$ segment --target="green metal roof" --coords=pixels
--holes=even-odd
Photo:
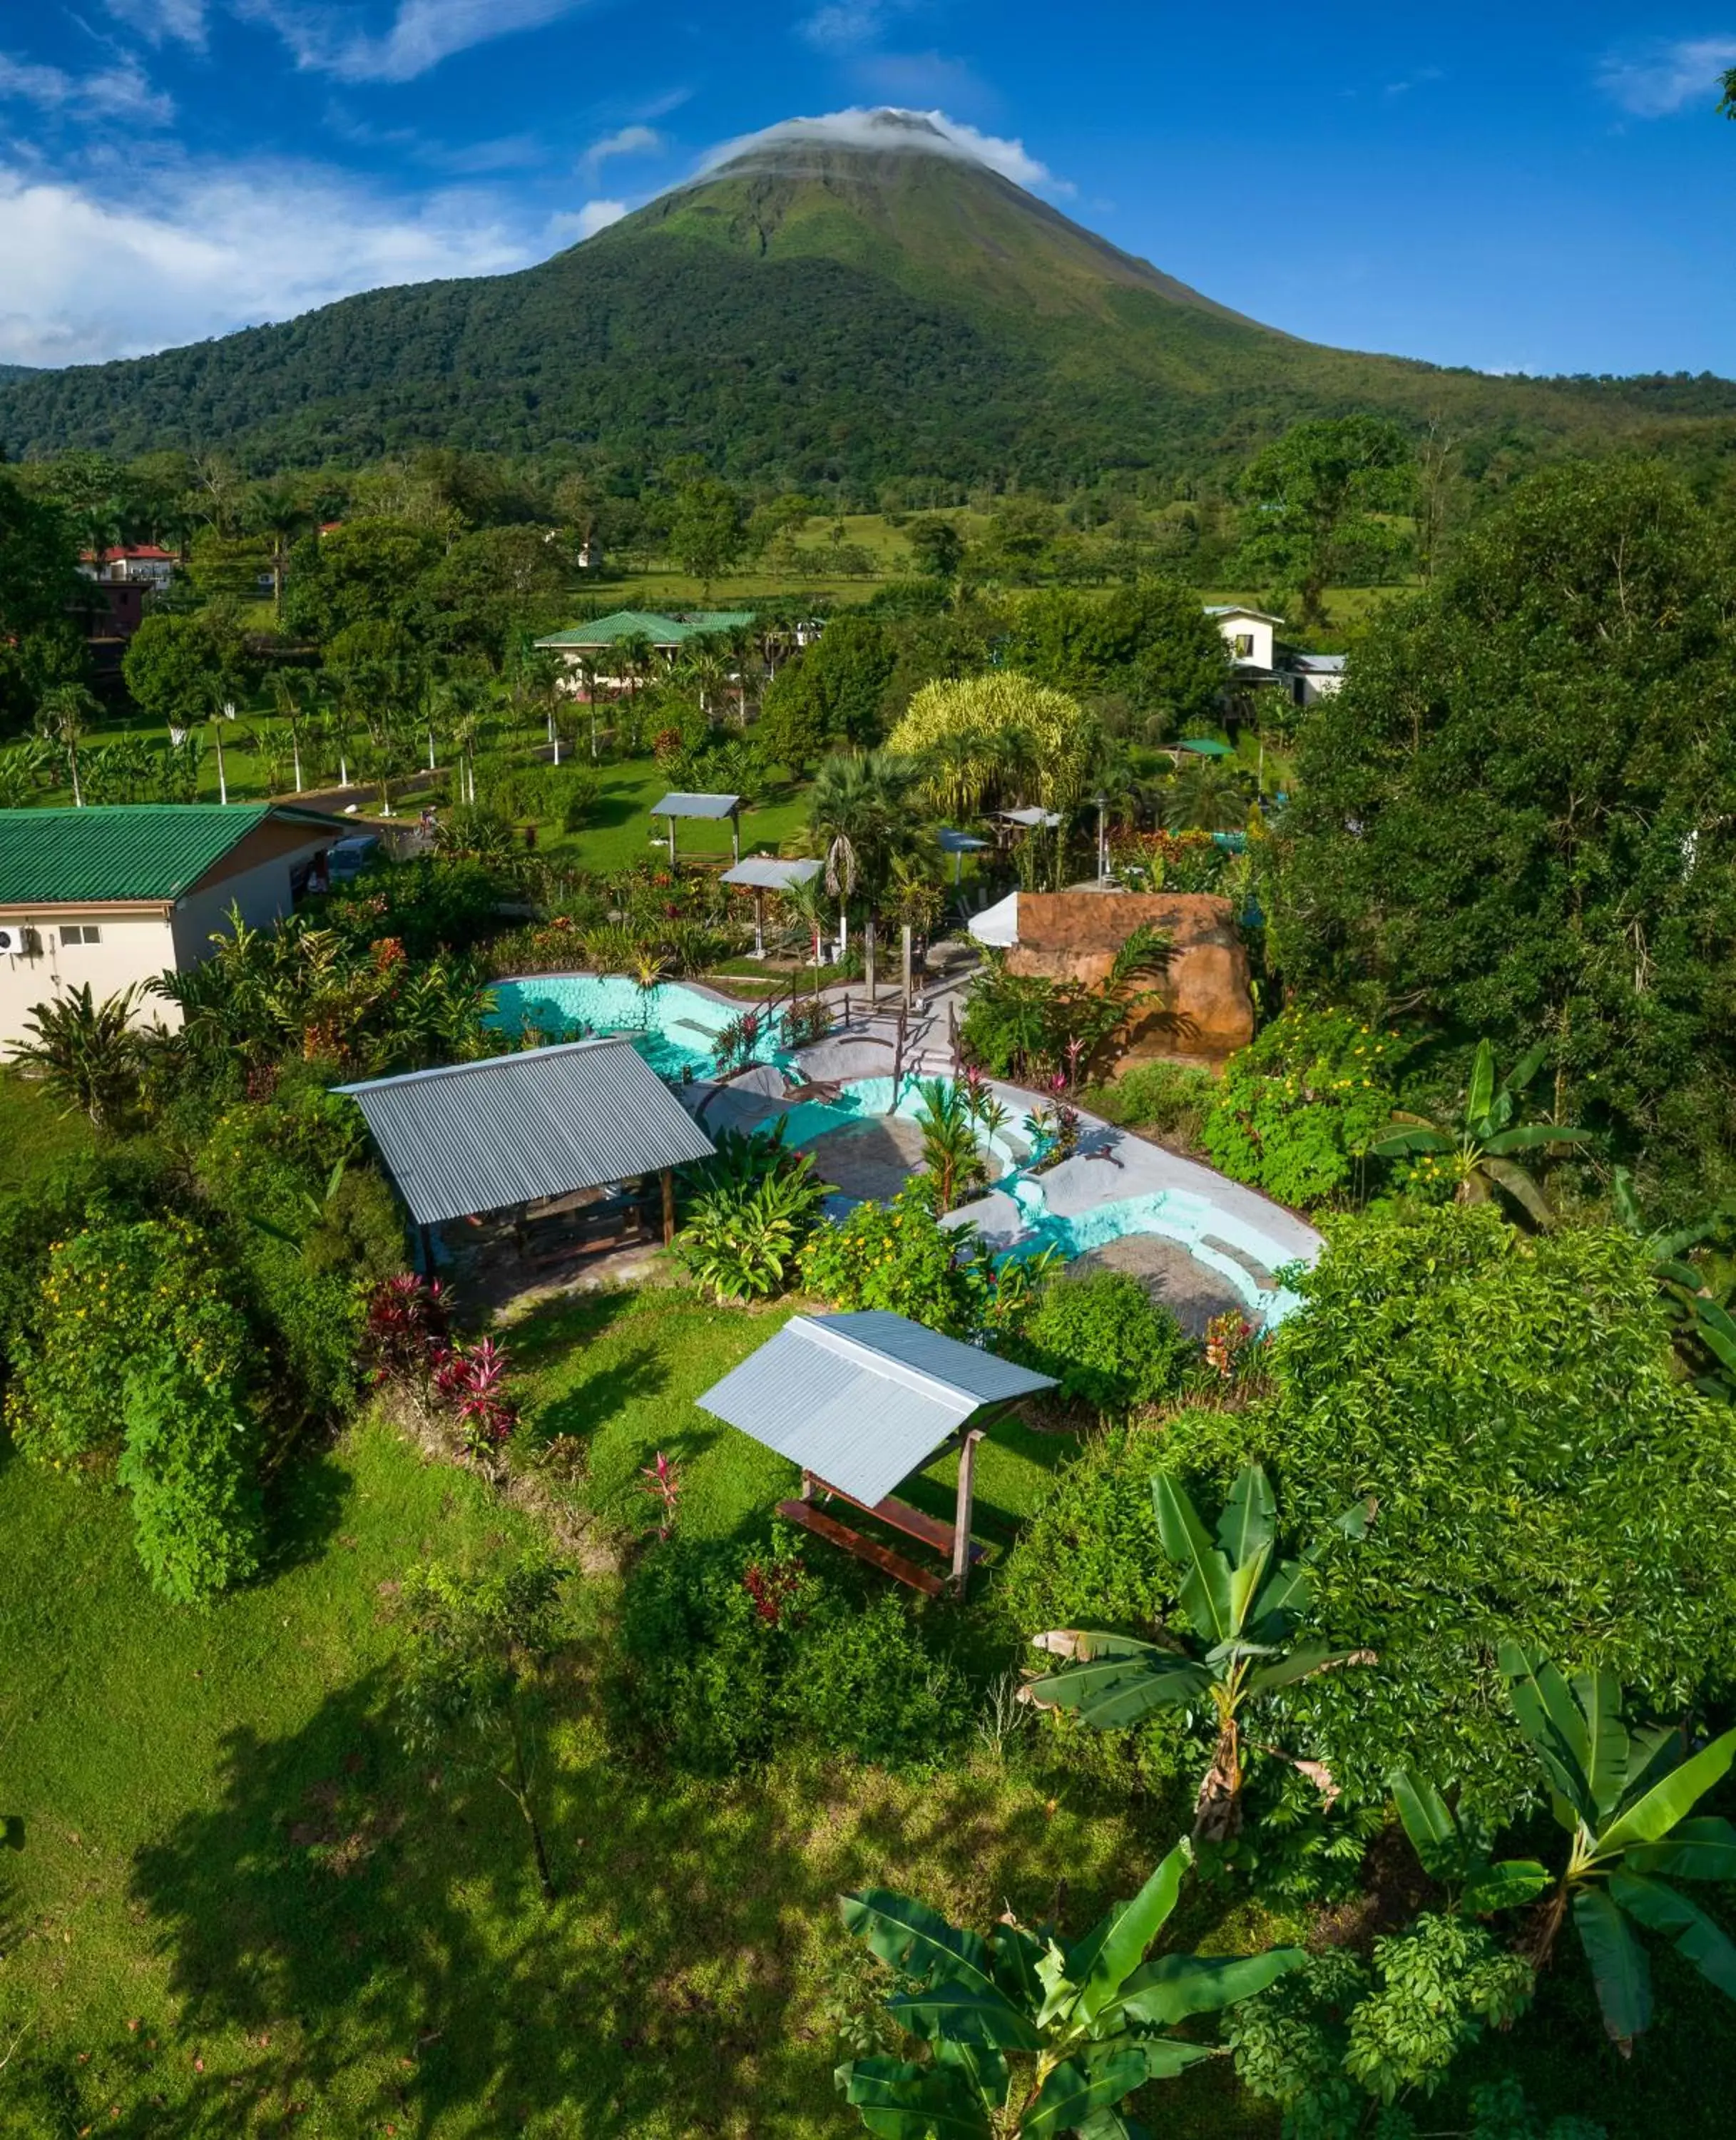
[[[552,649],[581,649],[611,645],[634,636],[644,636],[659,647],[679,646],[692,638],[753,623],[753,611],[697,611],[679,617],[657,613],[624,611],[538,639],[537,646]]]
[[[267,819],[275,817],[339,828],[339,822],[318,812],[272,805],[140,805],[0,809],[0,905],[63,904],[121,901],[169,901],[178,898]]]

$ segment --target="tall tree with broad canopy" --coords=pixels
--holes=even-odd
[[[1361,647],[1342,692],[1302,719],[1295,799],[1276,832],[1272,950],[1292,988],[1357,1006],[1369,1017],[1430,1020],[1466,1055],[1484,1035],[1508,1060],[1540,1038],[1551,1046],[1552,1117],[1611,1132],[1617,1156],[1640,1154],[1640,1190],[1671,1220],[1702,1209],[1736,1176],[1736,574],[1719,528],[1671,473],[1650,464],[1563,464],[1532,477],[1465,541],[1433,591],[1388,617]]]
[[[93,590],[76,572],[78,547],[71,515],[49,500],[31,495],[4,470],[0,470],[0,734],[14,733],[28,725],[44,689],[81,676],[84,657],[81,634],[68,610]]]
[[[1379,1669],[1307,1678],[1286,1695],[1295,1730],[1353,1799],[1378,1801],[1395,1757],[1406,1758],[1481,1815],[1503,1819],[1537,1795],[1536,1769],[1514,1725],[1496,1657],[1503,1641],[1542,1654],[1574,1655],[1616,1674],[1652,1715],[1680,1715],[1736,1679],[1736,1454],[1724,1410],[1682,1382],[1644,1245],[1620,1229],[1576,1228],[1522,1236],[1488,1203],[1327,1220],[1327,1252],[1295,1282],[1302,1303],[1269,1341],[1273,1393],[1238,1413],[1184,1412],[1167,1424],[1156,1468],[1227,1484],[1250,1460],[1271,1470],[1294,1534],[1314,1539],[1353,1500],[1371,1500],[1377,1514],[1359,1542],[1330,1541],[1312,1565],[1308,1637],[1331,1648],[1376,1651]]]
[[[1396,563],[1400,545],[1386,516],[1407,508],[1414,480],[1412,448],[1403,429],[1390,420],[1362,415],[1303,421],[1258,454],[1243,474],[1239,488],[1244,503],[1243,546],[1236,568],[1241,578],[1273,591],[1276,600],[1297,605],[1296,621],[1311,626],[1322,621],[1324,590],[1352,568],[1365,574],[1384,562]]]
[[[1145,580],[1135,587],[1097,598],[1068,591],[1047,591],[1024,598],[1018,603],[1008,661],[1043,684],[1087,696],[1111,691],[1124,693],[1142,714],[1156,719],[1165,733],[1177,732],[1186,721],[1217,718],[1233,674],[1227,644],[1193,591],[1165,580]]]

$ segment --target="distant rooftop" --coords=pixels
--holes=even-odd
[[[538,647],[557,650],[581,650],[612,646],[633,637],[645,637],[660,651],[671,651],[695,638],[752,626],[755,613],[748,611],[697,611],[674,614],[623,611],[548,636],[536,641]]]

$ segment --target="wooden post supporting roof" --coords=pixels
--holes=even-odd
[[[956,1596],[962,1600],[967,1588],[971,1558],[970,1534],[973,1509],[974,1465],[977,1445],[983,1437],[983,1429],[974,1428],[964,1431],[960,1447],[955,1514],[952,1547],[951,1584]]]
[[[675,1230],[672,1168],[664,1167],[661,1171],[661,1189],[664,1244],[667,1247],[673,1244]]]

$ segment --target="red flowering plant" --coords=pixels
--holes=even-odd
[[[449,1318],[443,1289],[438,1279],[428,1279],[405,1272],[379,1283],[369,1296],[364,1327],[363,1356],[376,1386],[390,1382],[410,1382],[424,1388],[449,1347]]]
[[[660,1520],[657,1535],[664,1542],[672,1535],[683,1482],[675,1463],[664,1452],[658,1450],[652,1465],[641,1468],[642,1490],[659,1504]]]
[[[506,1395],[507,1359],[504,1349],[486,1337],[469,1347],[455,1342],[435,1365],[432,1379],[434,1391],[454,1415],[466,1449],[473,1455],[488,1455],[501,1448],[517,1425],[517,1408]]]
[[[780,1538],[767,1553],[751,1559],[742,1572],[742,1584],[752,1603],[755,1616],[769,1627],[800,1624],[815,1586],[799,1553],[783,1545]]]

